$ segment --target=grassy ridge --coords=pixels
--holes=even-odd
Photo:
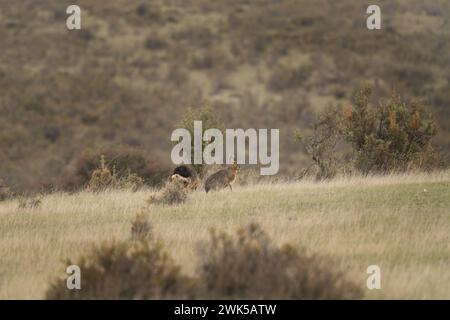
[[[326,183],[303,182],[291,184],[260,185],[235,188],[234,192],[224,191],[207,195],[203,192],[193,192],[185,205],[174,207],[152,206],[148,208],[156,233],[166,244],[173,257],[191,271],[194,265],[195,250],[199,241],[207,239],[210,226],[233,231],[237,226],[253,221],[259,222],[276,242],[289,242],[335,258],[337,267],[346,269],[355,280],[365,287],[366,269],[371,264],[380,265],[382,273],[382,290],[366,291],[367,298],[450,298],[450,235],[450,171],[438,174],[339,179]],[[50,278],[65,271],[62,258],[76,257],[93,244],[113,238],[122,239],[130,237],[130,223],[140,208],[147,205],[145,201],[154,190],[133,193],[122,191],[113,191],[98,195],[85,192],[73,195],[53,194],[45,197],[40,208],[33,210],[19,210],[16,200],[0,204],[0,298],[42,298]]]

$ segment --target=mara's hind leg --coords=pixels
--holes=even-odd
[[[231,184],[228,184],[229,187],[231,191],[233,190]]]

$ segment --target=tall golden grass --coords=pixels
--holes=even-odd
[[[193,272],[199,242],[208,239],[210,227],[231,232],[239,226],[253,222],[258,222],[274,241],[281,244],[286,242],[305,247],[314,252],[330,256],[336,260],[336,268],[345,269],[354,281],[364,286],[367,278],[366,270],[369,265],[380,265],[382,274],[382,290],[366,290],[366,298],[401,298],[436,299],[450,298],[450,176],[449,171],[430,174],[418,174],[340,178],[327,182],[304,181],[293,183],[256,184],[208,194],[201,191],[192,192],[184,204],[173,206],[148,204],[146,200],[158,191],[152,189],[136,192],[115,190],[102,193],[81,192],[76,194],[54,193],[42,198],[40,208],[19,209],[18,199],[0,202],[0,299],[43,299],[51,278],[65,273],[64,259],[70,257],[73,261],[93,245],[112,239],[122,240],[130,237],[131,224],[138,212],[144,207],[148,210],[155,235],[163,240],[174,259],[188,271]]]

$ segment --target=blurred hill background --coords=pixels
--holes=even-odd
[[[349,104],[353,94],[362,85],[372,85],[374,104],[395,90],[408,99],[419,98],[428,106],[439,126],[436,145],[448,153],[450,149],[450,2],[446,0],[423,1],[415,0],[380,1],[368,3],[354,0],[214,0],[88,1],[42,0],[0,0],[0,177],[17,190],[36,190],[45,185],[58,184],[86,151],[120,147],[140,150],[157,168],[170,168],[171,132],[184,116],[188,108],[209,104],[227,128],[280,128],[280,159],[281,173],[293,173],[308,163],[303,147],[293,138],[296,130],[308,131],[315,118],[315,113],[331,103]],[[366,27],[366,9],[369,4],[379,4],[382,10],[382,31],[369,31]],[[66,8],[72,3],[82,8],[82,31],[66,30]]]

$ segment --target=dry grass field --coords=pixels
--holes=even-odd
[[[199,191],[190,194],[187,203],[177,206],[148,205],[146,201],[155,190],[135,192],[113,191],[97,194],[85,192],[74,194],[55,193],[44,197],[38,209],[19,209],[18,199],[0,203],[0,299],[43,299],[50,279],[65,274],[64,258],[75,258],[92,246],[113,238],[122,239],[130,237],[130,225],[135,216],[143,207],[148,210],[157,236],[163,240],[171,254],[188,271],[193,271],[198,243],[207,239],[211,227],[230,231],[249,222],[258,222],[277,243],[288,242],[334,258],[337,268],[344,268],[355,281],[365,287],[367,266],[374,264],[380,265],[382,274],[382,290],[366,290],[365,298],[431,299],[450,299],[450,171],[431,174],[415,174],[362,178],[341,178],[321,183],[306,181],[288,184],[262,184],[235,188],[232,192],[228,190],[209,194]]]

